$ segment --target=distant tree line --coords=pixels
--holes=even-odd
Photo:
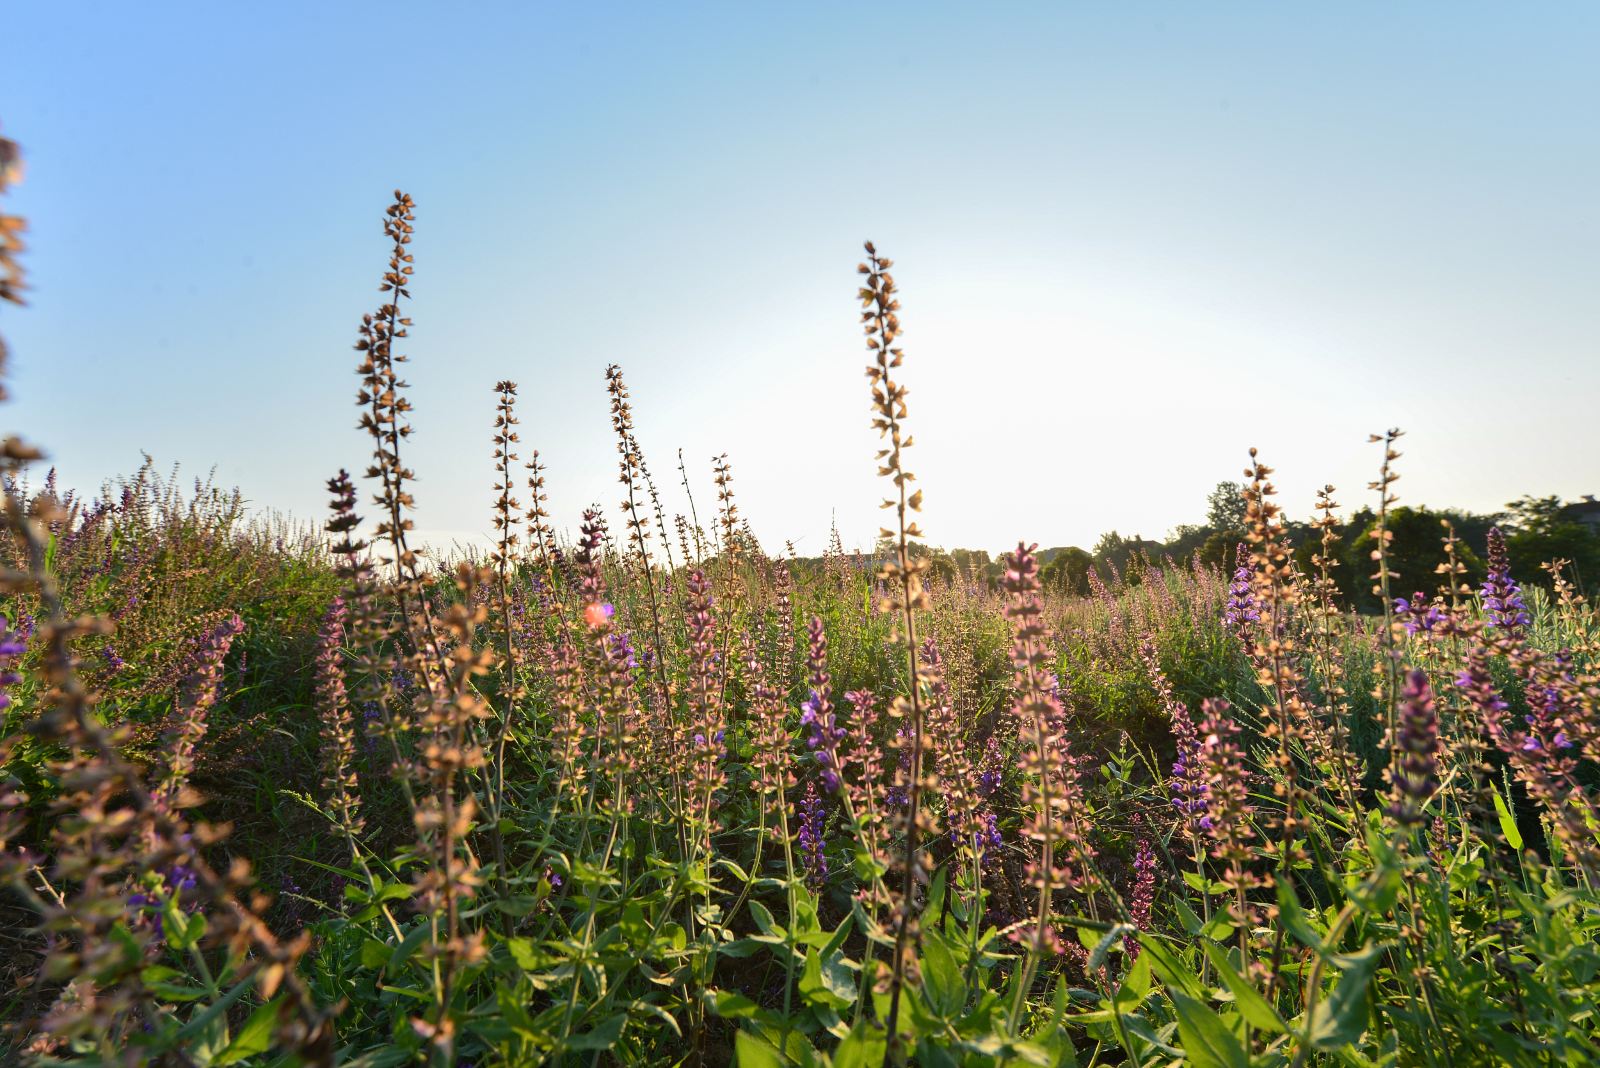
[[[1390,542],[1389,559],[1393,595],[1431,594],[1440,587],[1439,568],[1446,562],[1445,535],[1452,528],[1457,539],[1457,559],[1466,569],[1465,581],[1475,584],[1483,580],[1489,529],[1499,526],[1505,538],[1513,573],[1523,584],[1549,585],[1545,564],[1559,559],[1567,563],[1565,575],[1583,589],[1600,579],[1600,504],[1591,497],[1572,503],[1555,496],[1523,496],[1492,515],[1401,504],[1389,511]],[[1231,570],[1238,545],[1245,540],[1245,505],[1242,485],[1224,480],[1208,496],[1205,522],[1176,526],[1163,541],[1106,531],[1089,551],[1072,545],[1040,550],[1041,579],[1048,588],[1083,596],[1091,591],[1090,572],[1107,584],[1117,578],[1136,585],[1150,566],[1163,566],[1167,558],[1186,566],[1197,556],[1202,563]],[[1334,575],[1348,603],[1365,611],[1378,607],[1371,590],[1378,517],[1372,508],[1363,506],[1333,528],[1338,537]],[[1001,574],[1002,560],[982,549],[918,549],[931,558],[931,576],[947,582],[968,578],[994,584]],[[1286,522],[1298,565],[1309,571],[1321,544],[1322,533],[1306,521]]]

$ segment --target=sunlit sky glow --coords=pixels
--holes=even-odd
[[[542,451],[557,523],[572,527],[586,503],[618,501],[602,369],[619,361],[633,390],[640,443],[677,512],[676,455],[683,448],[703,516],[712,503],[710,457],[729,452],[742,511],[769,547],[820,553],[834,512],[847,544],[870,543],[879,514],[854,268],[865,237],[898,262],[912,431],[930,541],[948,546],[1089,545],[1107,528],[1154,537],[1204,515],[1206,492],[1260,446],[1293,515],[1309,514],[1316,486],[1335,482],[1347,510],[1367,501],[1378,454],[1367,433],[1404,426],[1402,500],[1491,510],[1520,494],[1599,492],[1600,182],[1600,8],[1586,4],[571,5],[350,3],[90,5],[36,2],[7,8],[0,118],[30,167],[9,208],[30,217],[32,308],[0,313],[13,352],[11,424],[49,448],[67,483],[88,486],[138,467],[141,452],[240,488],[255,505],[319,519],[328,475],[366,463],[354,407],[354,332],[384,266],[381,209],[397,184],[419,202],[412,365],[419,528],[438,541],[490,530],[492,384],[520,382],[523,448]]]

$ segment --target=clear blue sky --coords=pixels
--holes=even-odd
[[[977,5],[87,4],[37,1],[7,5],[0,122],[30,162],[11,208],[31,217],[32,309],[0,313],[14,356],[10,424],[49,446],[68,482],[89,486],[138,466],[141,451],[239,486],[254,503],[320,519],[323,481],[339,466],[361,467],[351,344],[384,263],[380,211],[396,185],[419,201],[412,360],[419,528],[444,538],[489,530],[491,385],[505,376],[522,383],[522,437],[549,460],[555,517],[569,525],[588,501],[617,502],[602,370],[613,359],[626,368],[645,452],[664,483],[682,446],[708,507],[711,455],[730,452],[742,508],[769,547],[821,551],[833,509],[848,542],[870,541],[878,514],[853,268],[867,236],[900,263],[911,414],[931,541],[949,546],[1089,543],[1106,528],[1153,536],[1202,515],[1208,487],[1239,472],[1252,444],[1277,468],[1290,511],[1308,514],[1315,486],[1334,481],[1347,508],[1364,502],[1377,457],[1365,434],[1396,423],[1408,429],[1402,499],[1491,510],[1517,494],[1600,492],[1600,260],[1600,8],[1590,4],[1125,4]]]

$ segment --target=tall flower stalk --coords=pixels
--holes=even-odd
[[[1379,494],[1376,530],[1376,546],[1371,553],[1376,569],[1372,576],[1374,583],[1371,592],[1380,599],[1385,623],[1379,635],[1379,644],[1384,657],[1384,684],[1382,698],[1386,712],[1385,729],[1385,747],[1388,751],[1390,768],[1396,764],[1398,757],[1396,748],[1397,726],[1396,718],[1400,676],[1400,651],[1397,643],[1393,610],[1392,584],[1396,576],[1389,559],[1389,550],[1394,534],[1389,528],[1389,511],[1399,501],[1391,486],[1400,478],[1393,465],[1402,455],[1393,447],[1404,431],[1392,427],[1382,435],[1369,435],[1369,443],[1381,443],[1384,453],[1378,480],[1368,484],[1368,488]]]
[[[1488,566],[1486,578],[1481,589],[1482,607],[1489,626],[1509,635],[1519,635],[1526,631],[1531,621],[1519,585],[1510,573],[1509,559],[1503,534],[1496,525],[1490,529],[1488,536]]]
[[[398,369],[408,358],[397,350],[397,343],[407,337],[412,320],[400,313],[400,301],[409,298],[414,266],[409,247],[414,232],[415,204],[410,196],[396,189],[393,203],[385,210],[384,233],[392,242],[388,265],[379,288],[388,297],[375,314],[364,315],[355,349],[362,354],[356,373],[362,378],[356,404],[362,409],[360,424],[373,441],[373,461],[365,475],[380,485],[373,501],[383,509],[375,537],[390,544],[396,596],[402,621],[416,649],[426,648],[431,655],[419,658],[418,665],[429,688],[435,684],[434,666],[442,660],[442,652],[426,602],[419,559],[408,543],[413,524],[408,514],[416,503],[409,488],[416,475],[402,460],[401,443],[413,433],[407,417],[413,406],[405,394],[409,384],[399,377]]]
[[[497,476],[492,518],[497,543],[491,553],[500,617],[503,657],[501,677],[502,703],[499,722],[494,729],[490,788],[488,792],[489,831],[496,864],[496,878],[504,888],[508,875],[502,823],[505,801],[505,754],[519,700],[524,696],[521,655],[513,628],[512,582],[519,557],[517,526],[520,504],[514,495],[513,465],[519,458],[513,447],[519,442],[515,409],[517,385],[506,379],[495,384],[497,399],[492,435]],[[509,918],[502,926],[509,933]]]
[[[326,731],[322,748],[323,775],[335,824],[345,837],[353,859],[360,859],[356,841],[363,827],[356,763],[357,755],[353,717],[351,712],[343,662],[348,610],[344,597],[335,598],[324,616],[319,630],[316,666],[316,695],[318,712]]]
[[[906,389],[893,375],[903,362],[903,351],[896,343],[901,333],[896,283],[890,272],[892,261],[879,255],[871,242],[865,243],[867,260],[857,267],[865,282],[857,291],[863,307],[862,322],[873,361],[867,368],[873,403],[872,425],[887,444],[878,454],[878,474],[890,480],[894,492],[881,506],[895,513],[895,526],[881,530],[881,537],[891,540],[891,557],[880,566],[878,576],[886,592],[879,599],[879,611],[895,614],[905,650],[907,692],[895,698],[896,718],[908,719],[910,758],[906,774],[907,797],[902,882],[897,906],[895,948],[888,987],[889,1005],[887,1024],[890,1057],[902,1063],[906,1054],[898,1024],[902,989],[915,964],[917,931],[913,908],[917,882],[925,877],[920,850],[920,833],[930,829],[923,806],[924,766],[923,678],[918,663],[917,613],[930,605],[923,578],[928,561],[913,554],[913,547],[923,534],[912,516],[922,509],[922,492],[909,489],[915,477],[903,464],[903,452],[914,443],[903,427],[907,416]]]
[[[1021,799],[1027,815],[1022,834],[1036,845],[1039,855],[1028,864],[1029,881],[1038,894],[1033,919],[1017,936],[1028,943],[1021,976],[1016,979],[1011,1025],[1014,1032],[1021,1020],[1022,1008],[1042,958],[1061,952],[1062,943],[1054,925],[1054,897],[1059,892],[1084,882],[1090,871],[1090,858],[1077,813],[1081,801],[1067,746],[1059,730],[1065,716],[1057,695],[1057,681],[1051,670],[1035,548],[1019,542],[1018,549],[1007,557],[1001,583],[1006,596],[1005,611],[1014,628],[1012,654],[1014,701],[1013,706],[1023,775]]]

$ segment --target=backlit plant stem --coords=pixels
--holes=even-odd
[[[878,256],[872,242],[866,242],[867,261],[858,267],[866,282],[857,292],[863,307],[862,320],[874,361],[866,371],[872,386],[874,413],[872,424],[889,445],[878,453],[880,475],[892,480],[896,495],[881,506],[895,510],[896,527],[881,534],[894,538],[895,559],[879,571],[889,590],[879,609],[898,612],[905,647],[911,734],[904,868],[889,989],[888,1034],[889,1056],[898,1063],[905,1061],[905,1048],[898,1029],[900,999],[916,933],[912,913],[919,864],[919,833],[922,823],[924,726],[915,613],[929,605],[921,575],[927,564],[912,557],[912,539],[922,535],[910,513],[920,511],[922,493],[907,490],[915,476],[902,466],[902,451],[913,443],[909,436],[902,437],[902,421],[906,418],[905,389],[891,375],[902,364],[903,351],[894,344],[901,331],[898,316],[899,305],[889,259]]]

